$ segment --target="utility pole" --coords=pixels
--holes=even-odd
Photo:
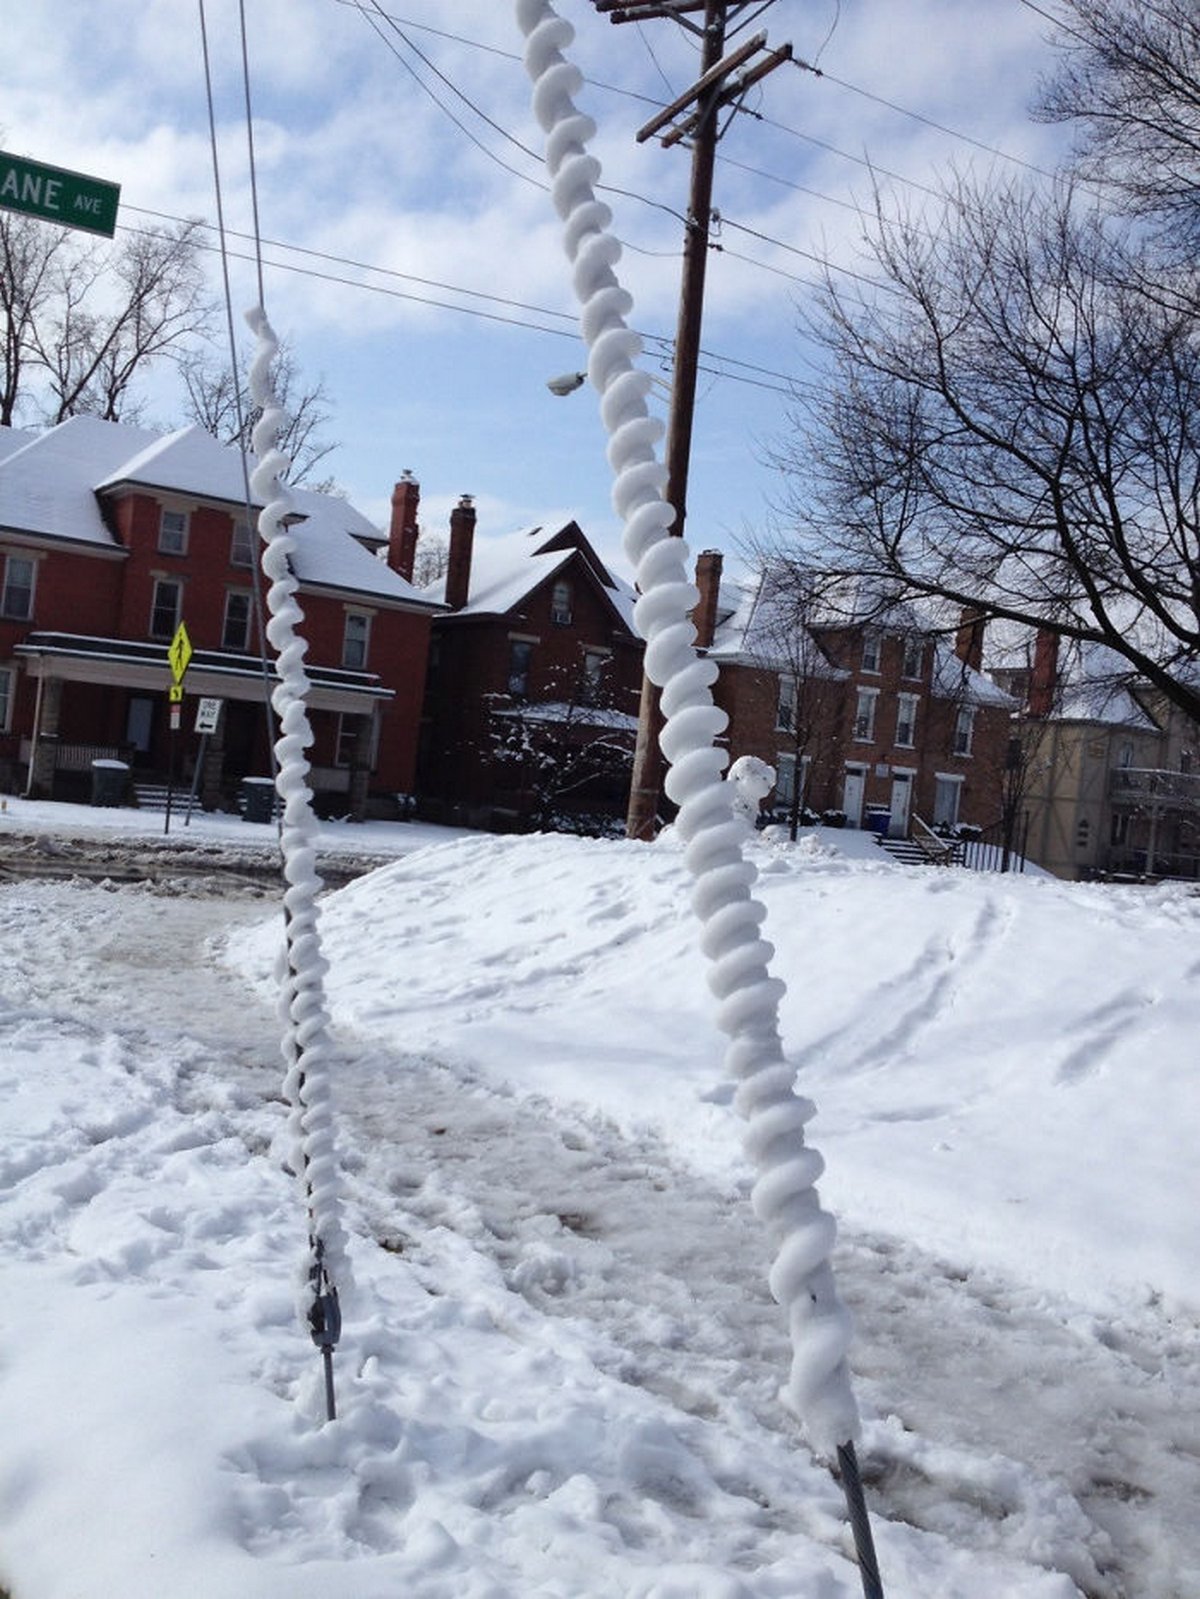
[[[727,24],[750,5],[746,0],[593,0],[597,10],[618,24],[669,17],[702,38],[701,74],[692,86],[638,131],[637,141],[644,142],[658,133],[665,148],[690,138],[692,151],[691,172],[665,461],[667,472],[666,499],[675,512],[670,534],[682,537],[684,532],[706,270],[712,217],[713,178],[721,108],[737,101],[748,88],[792,55],[790,43],[760,56],[766,44],[766,33],[758,33],[726,57]],[[661,724],[658,689],[643,676],[626,830],[628,838],[653,839],[664,771],[658,740]],[[686,15],[703,11],[702,26]]]

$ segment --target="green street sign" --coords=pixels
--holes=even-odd
[[[0,152],[0,207],[20,212],[65,226],[112,237],[115,231],[120,191],[119,185]]]

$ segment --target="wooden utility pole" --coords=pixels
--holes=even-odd
[[[691,87],[637,132],[638,143],[658,134],[665,147],[690,138],[692,161],[665,461],[667,472],[666,499],[675,512],[671,535],[684,536],[705,280],[712,215],[712,188],[721,108],[739,99],[746,89],[792,55],[789,43],[748,64],[765,48],[766,34],[757,34],[726,57],[724,53],[728,22],[748,6],[735,0],[593,0],[598,11],[608,14],[614,23],[670,18],[702,36],[701,74]],[[665,765],[658,744],[661,722],[658,689],[644,676],[626,827],[630,838],[649,839],[654,836]],[[687,13],[704,12],[703,26],[691,21]]]

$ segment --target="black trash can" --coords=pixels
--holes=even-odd
[[[275,785],[273,779],[258,777],[246,777],[241,782],[242,820],[249,822],[268,822],[272,819],[275,797]]]
[[[128,788],[130,768],[126,763],[113,759],[98,759],[91,762],[91,805],[102,807],[120,807],[124,802]]]

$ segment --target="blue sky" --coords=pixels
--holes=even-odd
[[[332,404],[330,469],[358,506],[382,522],[393,482],[408,467],[422,483],[422,526],[438,532],[462,492],[476,495],[482,536],[572,515],[609,551],[618,539],[594,394],[552,398],[544,380],[583,365],[568,274],[544,177],[510,0],[398,0],[379,9],[350,0],[244,0],[256,153],[268,313],[311,377],[322,376]],[[734,42],[761,28],[825,75],[784,65],[761,84],[722,137],[714,197],[723,221],[710,259],[689,502],[688,543],[735,552],[743,535],[766,528],[778,480],[763,456],[786,435],[790,385],[812,372],[796,323],[823,255],[852,270],[861,264],[862,215],[878,182],[888,204],[921,204],[952,163],[1013,171],[995,151],[1045,167],[1062,135],[1029,122],[1025,107],[1049,56],[1045,16],[1015,0],[775,0]],[[37,0],[6,20],[0,112],[3,148],[120,182],[122,226],[139,227],[161,216],[217,220],[198,5],[175,0],[105,0],[103,30],[76,0]],[[630,194],[610,196],[637,327],[669,340],[674,330],[688,152],[634,141],[637,127],[696,77],[697,41],[673,21],[616,26],[584,0],[555,0],[578,33],[571,54],[590,81],[578,100],[596,119],[603,181]],[[204,0],[226,225],[252,232],[238,0]],[[178,421],[178,392],[164,371],[151,389],[151,422]],[[230,261],[236,322],[255,297],[253,267]],[[667,380],[669,364],[662,344],[651,346],[651,368]]]

